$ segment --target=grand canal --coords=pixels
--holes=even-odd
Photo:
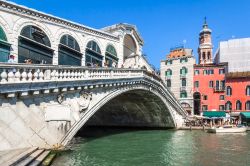
[[[181,130],[177,131],[173,130],[140,130],[138,131],[131,131],[112,133],[108,132],[106,135],[84,138],[76,138],[75,142],[72,146],[70,151],[63,152],[56,159],[52,165],[55,166],[132,166],[168,166],[166,165],[175,166],[245,166],[250,165],[250,134],[211,134],[201,131],[185,131]]]

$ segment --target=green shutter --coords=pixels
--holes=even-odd
[[[5,33],[2,28],[1,26],[0,29],[0,40],[7,41],[7,38]]]

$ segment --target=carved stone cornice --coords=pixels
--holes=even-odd
[[[109,38],[115,40],[119,40],[119,37],[116,36],[108,33],[107,32],[103,32],[99,30],[88,27],[68,20],[57,17],[52,15],[37,11],[33,9],[27,8],[28,7],[18,5],[12,2],[9,2],[0,0],[0,11],[1,9],[2,8],[8,10],[12,12],[17,12],[21,14],[24,14],[28,16],[34,17],[45,20],[51,22],[63,25],[63,26],[67,26],[67,27],[83,31],[86,33],[89,33],[104,37]]]

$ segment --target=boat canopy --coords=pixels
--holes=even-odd
[[[250,112],[241,112],[240,115],[245,118],[248,119],[250,119]]]
[[[226,112],[222,111],[204,111],[203,114],[204,117],[208,117],[210,118],[219,117],[217,118],[222,117],[226,117]]]

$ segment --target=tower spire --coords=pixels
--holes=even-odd
[[[207,20],[206,16],[205,15],[204,20],[203,29],[208,27]]]

